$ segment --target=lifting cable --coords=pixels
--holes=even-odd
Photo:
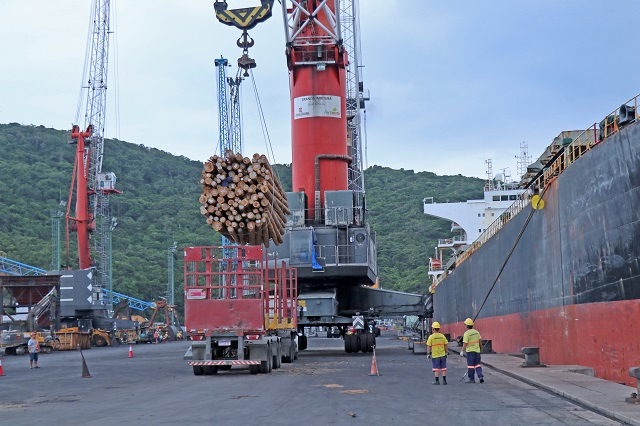
[[[267,158],[271,158],[273,163],[275,163],[275,157],[269,134],[263,109],[261,103],[255,79],[252,68],[250,71],[251,79],[257,106],[260,123],[267,153]],[[270,211],[269,213],[273,215],[273,209],[275,193],[276,192],[275,181],[273,190],[270,195]],[[274,167],[270,167],[275,175],[275,180],[279,181],[279,176],[277,171]]]
[[[483,301],[478,311],[473,318],[474,322],[477,319],[489,296],[497,283],[498,280],[513,252],[536,210],[533,207],[509,252],[498,273],[493,283]],[[555,179],[551,178],[546,180],[542,186],[543,186],[542,190],[539,195],[541,202],[543,197],[551,183]],[[562,147],[548,162],[548,164],[553,164],[558,158],[564,154],[566,147]],[[538,173],[524,189],[527,189],[542,176],[544,175],[545,169],[538,171]]]
[[[519,233],[512,246],[499,271],[492,285],[486,295],[478,311],[473,318],[474,323],[484,306],[502,273],[522,236],[536,210],[537,209],[533,208],[532,209],[528,216]],[[540,194],[539,196],[541,200],[548,187],[547,185]]]

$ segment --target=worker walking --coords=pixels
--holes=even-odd
[[[436,385],[440,385],[439,376],[442,372],[443,385],[447,385],[446,374],[447,369],[446,364],[448,349],[448,341],[444,335],[439,332],[440,328],[440,324],[436,321],[432,325],[432,333],[427,340],[426,344],[427,346],[427,354],[428,358],[431,358],[432,364],[432,370],[435,375],[435,381],[431,384]]]
[[[476,372],[480,383],[484,383],[484,378],[481,365],[481,336],[479,332],[473,328],[475,324],[471,318],[467,318],[463,323],[467,326],[467,330],[463,336],[463,345],[460,353],[461,357],[466,355],[468,372],[469,383],[475,383],[475,374]]]

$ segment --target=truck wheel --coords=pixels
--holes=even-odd
[[[332,338],[333,337],[332,334],[331,330],[329,328],[326,333],[326,337],[328,338]]]
[[[288,347],[288,354],[282,356],[282,362],[286,363],[290,363],[293,362],[294,358],[294,347],[295,343],[292,339]]]
[[[260,365],[251,365],[250,364],[249,369],[250,374],[255,375],[257,375],[260,371]]]
[[[374,327],[373,330],[374,330],[374,334],[376,337],[380,336],[381,333],[380,328],[376,327]]]
[[[346,353],[350,353],[354,352],[354,347],[353,343],[356,336],[348,334],[344,336],[344,343],[345,351]],[[356,350],[357,352],[357,347]]]
[[[307,348],[307,336],[300,336],[299,339],[299,350],[306,350]]]
[[[273,356],[272,351],[270,346],[268,346],[266,355],[265,360],[261,361],[260,364],[259,372],[262,374],[267,374],[271,372],[272,370],[272,362]]]
[[[203,367],[204,373],[204,375],[213,375],[218,373],[218,366],[205,366]]]
[[[366,333],[366,334],[362,336],[364,343],[364,347],[362,348],[363,352],[373,352],[373,347],[375,343],[375,335],[372,333]]]
[[[278,369],[281,367],[282,355],[282,347],[281,342],[277,343],[275,349],[274,347],[275,352],[273,356],[273,369]]]
[[[193,365],[193,371],[194,375],[199,376],[204,374],[204,371],[203,366]]]

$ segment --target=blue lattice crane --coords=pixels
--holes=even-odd
[[[213,60],[218,71],[217,85],[218,93],[219,121],[219,135],[220,155],[224,156],[226,151],[230,150],[235,153],[242,153],[241,126],[240,98],[239,93],[242,79],[239,75],[235,77],[227,77],[226,69],[229,65],[227,58],[221,58]],[[222,245],[226,246],[235,244],[231,241],[222,235]]]

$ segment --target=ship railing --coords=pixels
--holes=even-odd
[[[456,257],[455,265],[457,266],[469,257],[474,252],[500,230],[510,219],[514,217],[530,203],[530,193],[524,192],[517,197],[519,198],[495,220],[489,226],[480,236],[461,253]]]
[[[438,239],[438,245],[441,246],[448,246],[464,244],[466,243],[466,240],[464,239],[460,236],[453,236],[455,237],[444,239]]]
[[[526,189],[510,207],[506,210],[471,244],[455,258],[455,265],[458,266],[494,235],[512,218],[529,204],[531,197],[545,189],[559,174],[598,144],[602,142],[625,126],[639,120],[640,116],[638,109],[638,103],[640,95],[636,95],[609,114],[599,123],[595,123],[581,133],[569,144],[564,147],[557,155],[552,163],[546,165],[541,174],[528,185]],[[439,279],[436,285],[445,278],[443,274]],[[454,265],[447,265],[447,270]]]
[[[637,121],[639,117],[638,106],[638,102],[640,95],[637,95],[621,105],[621,106],[609,114],[601,121],[592,125],[577,136],[571,143],[564,147],[563,151],[557,156],[554,161],[545,168],[542,174],[529,185],[532,191],[536,193],[547,187],[552,181],[557,176],[591,149],[611,136],[627,125]]]

